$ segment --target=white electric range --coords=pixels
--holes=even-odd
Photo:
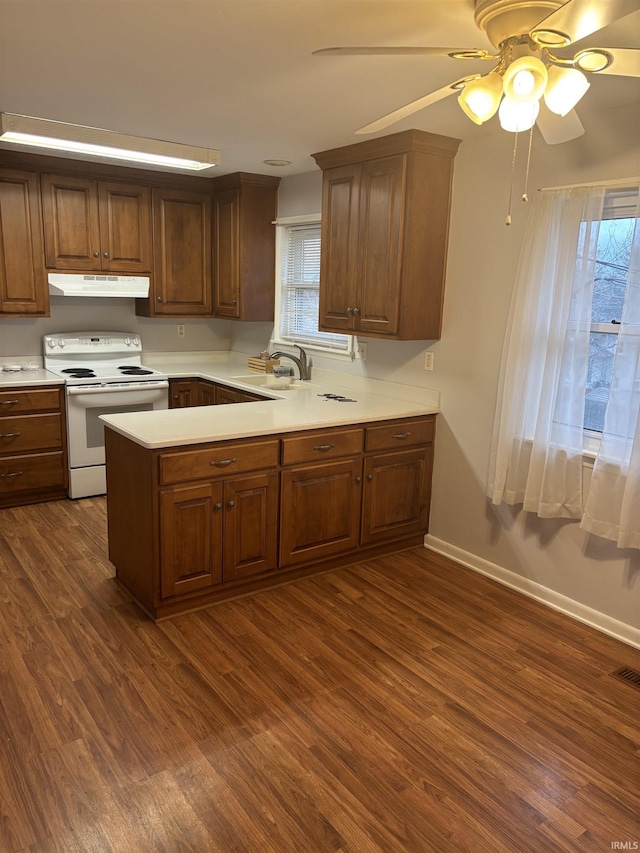
[[[142,346],[139,336],[133,333],[101,332],[73,332],[48,335],[43,338],[44,368],[65,379],[69,470],[69,498],[78,498],[104,494],[106,490],[104,431],[99,415],[162,409],[168,408],[168,380],[165,374],[143,365],[141,358]]]

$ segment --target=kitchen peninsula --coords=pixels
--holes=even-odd
[[[290,390],[272,390],[273,380],[233,363],[219,363],[196,371],[184,366],[181,376],[193,376],[262,395],[267,399],[230,406],[205,406],[103,416],[106,438],[109,555],[118,579],[150,617],[159,619],[310,574],[420,544],[428,528],[437,393],[401,396],[403,387],[379,382],[389,394],[367,387],[343,387],[319,374],[309,382],[292,382]]]

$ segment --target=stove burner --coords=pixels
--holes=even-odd
[[[85,368],[79,367],[77,368],[72,368],[62,369],[61,372],[71,374],[75,376],[84,374],[92,376],[93,374],[93,368]]]
[[[118,368],[123,374],[128,375],[149,375],[153,373],[153,370],[146,369],[139,367],[134,367],[130,366],[128,367],[122,367]]]

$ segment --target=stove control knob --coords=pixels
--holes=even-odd
[[[127,336],[126,338],[125,336],[124,342],[126,346],[130,346],[131,344],[131,339]]]
[[[66,344],[64,340],[62,338],[58,340],[58,347],[60,348],[64,348]]]
[[[133,341],[133,345],[136,346],[136,347],[140,345],[140,341],[138,337],[136,336],[134,336]]]
[[[48,347],[52,349],[55,348],[55,341],[52,339],[48,339],[47,343]]]

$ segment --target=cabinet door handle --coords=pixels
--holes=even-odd
[[[23,475],[23,471],[17,471],[19,472],[2,473],[0,474],[0,478],[4,478],[17,477]]]
[[[229,508],[233,508],[235,505],[235,501],[231,500],[227,502],[227,507]]]
[[[0,438],[9,438],[18,437],[22,434],[19,432],[16,432],[12,433],[0,434]]]
[[[405,439],[410,436],[410,432],[404,432],[406,433],[397,434],[393,434],[392,438],[396,439],[401,440]]]
[[[225,467],[237,461],[237,458],[230,458],[232,459],[219,460],[215,460],[210,462],[211,466],[221,467]]]
[[[220,510],[222,507],[222,503],[217,502],[217,503],[214,504],[214,510]]]
[[[234,305],[234,307],[237,303],[237,299],[235,297],[232,301],[232,305]]]
[[[93,254],[93,256],[97,258],[100,257],[100,252],[96,251]]]
[[[334,442],[329,444],[313,446],[313,449],[317,451],[324,452],[328,451],[332,449],[336,446]]]
[[[367,479],[370,483],[373,479],[373,473],[372,475],[371,473],[367,475]]]
[[[349,315],[353,313],[354,309],[351,307],[347,307],[346,312]]]
[[[2,401],[1,400],[0,405],[4,405],[4,406],[17,404],[19,402],[16,398],[15,400],[8,400]]]
[[[104,252],[104,256],[105,258],[109,258],[109,252]]]
[[[360,484],[362,482],[362,478],[360,476],[356,476],[355,480],[356,484]]]
[[[158,302],[162,302],[162,297],[159,295],[156,297]]]
[[[353,313],[357,315],[360,314],[360,308],[358,307],[354,307],[353,312]]]

